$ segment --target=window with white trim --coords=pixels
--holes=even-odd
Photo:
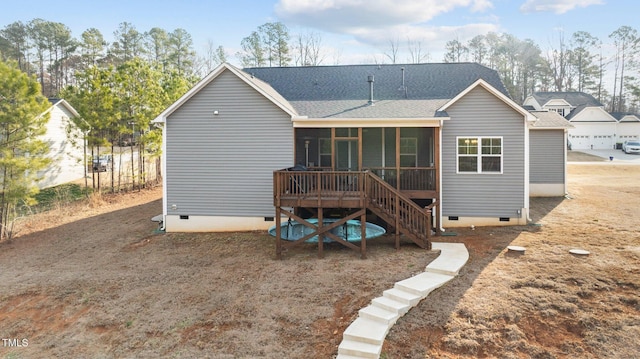
[[[502,137],[457,137],[457,167],[458,173],[502,173]]]

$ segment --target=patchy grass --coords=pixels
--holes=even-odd
[[[29,338],[28,348],[0,348],[0,357],[101,357],[334,358],[344,330],[362,308],[394,283],[421,271],[436,255],[405,242],[397,252],[391,238],[380,237],[367,244],[367,260],[339,244],[325,247],[325,258],[318,259],[316,247],[305,245],[287,250],[282,261],[275,260],[274,238],[262,232],[157,234],[151,218],[161,212],[160,189],[124,195],[99,196],[31,217],[20,237],[0,244],[0,330],[4,338]],[[640,186],[640,166],[608,165],[569,166],[569,198],[532,199],[532,218],[536,225],[513,227],[456,228],[457,235],[437,238],[441,241],[466,243],[471,257],[457,278],[435,291],[396,323],[387,337],[381,358],[634,358],[640,350],[640,301],[637,294],[640,287],[640,217],[636,215]],[[510,254],[505,248],[512,244],[526,247],[525,254]],[[570,248],[583,248],[592,253],[585,257],[570,255]]]

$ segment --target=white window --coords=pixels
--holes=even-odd
[[[502,173],[502,137],[457,137],[457,167],[458,173]]]

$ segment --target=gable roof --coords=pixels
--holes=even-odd
[[[585,105],[581,105],[572,110],[570,114],[564,117],[569,121],[574,122],[617,122],[617,120],[602,107],[591,106]],[[595,119],[593,116],[594,112],[596,115]]]
[[[535,121],[536,119],[532,114],[514,101],[510,97],[499,91],[493,87],[488,83],[482,79],[479,79],[458,94],[452,99],[446,102],[443,106],[439,108],[439,111],[444,112],[452,105],[471,91],[477,87],[481,87],[491,93],[506,104],[516,111],[521,114],[525,117],[527,121]]]
[[[186,93],[154,119],[151,123],[164,123],[169,116],[202,89],[212,82],[216,78],[225,71],[230,71],[243,81],[260,93],[292,117],[297,117],[297,113],[290,103],[268,84],[261,80],[247,74],[227,63],[222,63],[201,80]]]
[[[575,128],[572,124],[559,114],[554,111],[539,110],[541,111],[531,111],[531,113],[538,119],[531,124],[531,129],[539,130],[546,129],[562,129]]]
[[[613,112],[609,114],[614,117],[618,122],[639,122],[640,120],[640,115],[635,113],[627,112]]]
[[[74,117],[81,117],[78,113],[67,101],[63,99],[53,98],[49,98],[48,100],[52,105],[44,112],[39,116],[41,116],[51,111],[54,107],[59,106],[66,108]]]
[[[536,92],[531,96],[540,104],[544,107],[547,103],[553,100],[564,100],[573,107],[577,107],[583,105],[588,106],[603,107],[603,104],[601,103],[591,95],[583,92]]]
[[[431,118],[439,116],[438,109],[481,78],[508,99],[508,93],[497,72],[484,66],[473,63],[430,64],[358,65],[298,67],[246,68],[242,70],[251,77],[256,77],[267,83],[294,107],[300,115],[315,118]],[[369,76],[373,76],[373,105],[369,105],[370,91]]]

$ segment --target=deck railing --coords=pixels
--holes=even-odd
[[[398,171],[395,167],[391,168],[379,167],[373,167],[368,169],[393,187],[397,188],[402,191],[436,191],[436,171],[434,167],[400,167],[400,176],[398,176]]]
[[[374,174],[367,172],[366,181],[366,185],[369,207],[372,211],[406,235],[419,245],[426,248],[431,247],[428,241],[431,231],[431,208],[424,209],[408,198],[403,195],[393,187]]]
[[[428,240],[431,232],[431,208],[423,209],[395,188],[389,183],[370,171],[302,171],[283,170],[274,172],[274,204],[279,207],[284,199],[289,204],[305,201],[317,203],[319,207],[324,203],[349,200],[357,200],[361,205],[371,209],[374,213],[409,237],[422,247],[430,247]],[[422,180],[430,178],[429,172],[433,169],[426,169],[425,175],[415,177]],[[416,183],[408,181],[407,185]]]

